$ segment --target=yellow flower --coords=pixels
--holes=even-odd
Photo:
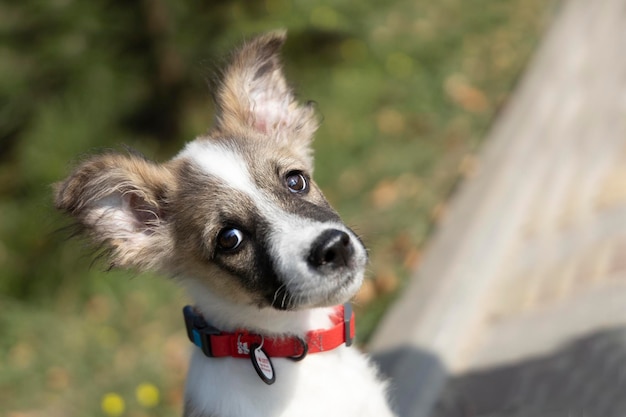
[[[137,400],[141,406],[147,408],[151,408],[159,404],[160,394],[158,389],[155,385],[148,383],[143,383],[138,385],[135,392]]]
[[[125,403],[123,398],[119,394],[111,392],[106,394],[102,397],[101,404],[101,408],[103,412],[109,416],[116,417],[122,415],[125,409]]]

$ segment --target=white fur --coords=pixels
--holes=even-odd
[[[198,348],[194,350],[186,386],[186,396],[200,415],[223,417],[266,416],[317,417],[385,417],[393,415],[386,404],[383,385],[377,380],[376,371],[356,348],[343,346],[331,351],[308,355],[303,361],[296,362],[283,358],[272,358],[277,380],[271,387],[262,382],[247,359],[227,358],[206,358]]]
[[[219,142],[199,139],[188,143],[183,150],[179,153],[178,158],[187,158],[192,160],[209,175],[217,177],[234,189],[244,192],[256,200],[260,197],[258,191],[251,180],[251,176],[245,163],[241,157],[231,149]]]

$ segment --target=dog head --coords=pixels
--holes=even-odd
[[[216,123],[209,133],[192,141],[172,160],[160,165],[137,155],[111,153],[90,158],[79,165],[69,177],[55,186],[56,206],[74,217],[93,241],[110,249],[110,261],[113,267],[160,271],[185,281],[192,281],[215,296],[233,303],[288,310],[334,305],[347,301],[360,286],[367,255],[358,237],[343,224],[312,179],[312,156],[310,144],[318,125],[312,106],[298,104],[284,77],[278,53],[285,39],[285,33],[273,33],[253,39],[233,54],[214,93],[216,105]]]

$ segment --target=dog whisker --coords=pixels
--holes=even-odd
[[[284,283],[275,291],[273,299],[270,305],[272,307],[274,307],[277,300],[278,295],[282,289],[283,289],[286,287],[286,283]]]
[[[281,304],[281,308],[284,309],[285,307],[285,302],[288,295],[288,291],[285,290],[283,293],[283,296]]]

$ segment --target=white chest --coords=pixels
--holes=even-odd
[[[277,379],[273,385],[266,385],[256,373],[250,360],[234,358],[207,358],[198,349],[194,349],[186,387],[186,402],[194,412],[191,416],[241,417],[246,416],[297,416],[301,417],[316,416],[332,417],[369,416],[392,416],[386,401],[383,383],[378,380],[375,369],[357,349],[343,346],[330,352],[311,354],[301,361],[297,362],[282,358],[271,358]]]

